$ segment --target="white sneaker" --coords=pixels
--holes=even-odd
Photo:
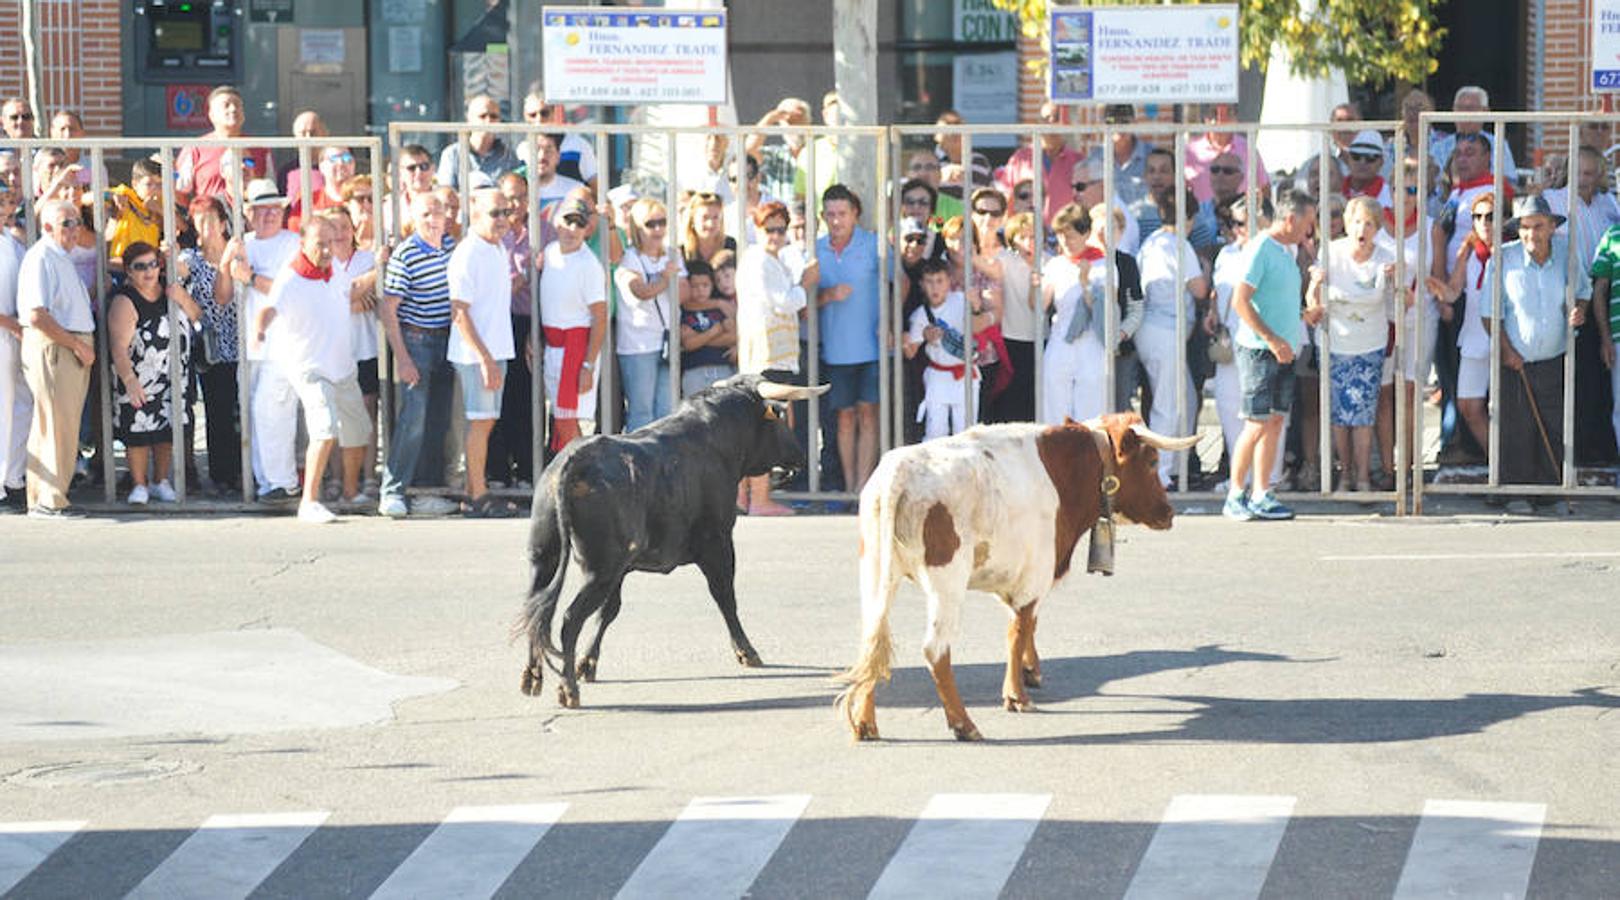
[[[398,494],[381,497],[378,506],[378,512],[383,516],[396,519],[405,518],[408,514],[408,508],[404,498]]]
[[[431,495],[420,495],[410,501],[410,511],[413,516],[446,516],[451,515],[459,511],[459,505],[454,502],[443,497]]]
[[[299,521],[310,524],[328,524],[336,521],[337,516],[326,507],[318,501],[305,501],[300,504],[297,515]]]
[[[149,491],[147,485],[136,485],[130,490],[127,501],[130,505],[144,506],[148,504],[149,498]]]
[[[352,497],[340,499],[340,508],[350,512],[359,512],[374,505],[376,501],[362,489]]]
[[[153,488],[151,493],[158,501],[168,503],[176,502],[177,495],[169,481],[166,479],[157,483]]]

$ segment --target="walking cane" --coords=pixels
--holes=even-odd
[[[1521,363],[1518,373],[1531,411],[1543,444],[1554,472],[1559,472],[1560,464],[1551,446],[1550,439],[1527,375]]]

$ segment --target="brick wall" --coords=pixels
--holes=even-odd
[[[123,82],[119,0],[38,0],[37,7],[42,33],[38,49],[42,62],[44,110],[36,110],[41,128],[46,126],[45,116],[59,109],[73,109],[83,116],[87,131],[93,136],[116,136],[123,132]],[[24,58],[20,32],[22,13],[22,0],[0,0],[0,96],[25,96]]]

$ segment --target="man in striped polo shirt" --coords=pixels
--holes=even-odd
[[[407,505],[405,492],[415,478],[419,461],[428,440],[443,440],[443,433],[428,434],[428,422],[448,423],[450,393],[434,389],[434,381],[453,377],[446,361],[452,311],[448,287],[447,265],[453,241],[447,236],[449,217],[443,203],[430,192],[413,196],[410,210],[416,229],[389,258],[383,289],[382,318],[395,361],[397,378],[404,386],[393,429],[381,489],[379,513],[398,519],[413,510],[422,515],[445,515],[457,508],[445,498],[422,496]]]

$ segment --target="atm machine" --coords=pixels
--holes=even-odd
[[[128,33],[133,42],[135,74],[140,80],[151,83],[207,82],[216,84],[235,83],[240,79],[242,50],[239,1],[229,0],[133,0],[134,26]]]

